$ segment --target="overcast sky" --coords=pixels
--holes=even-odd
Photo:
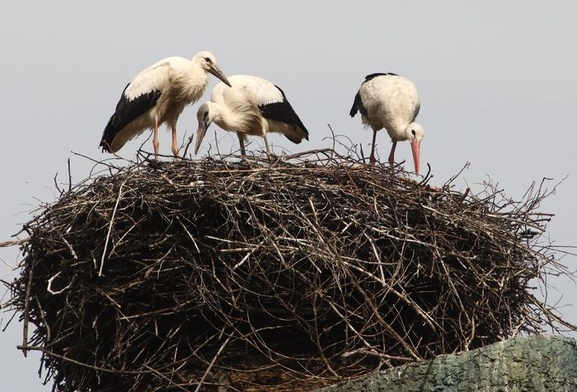
[[[1,51],[0,66],[3,138],[0,168],[2,183],[0,210],[0,243],[16,233],[41,203],[56,200],[55,180],[67,183],[67,159],[71,159],[72,182],[81,182],[94,165],[74,152],[99,160],[106,157],[97,148],[104,128],[124,87],[144,67],[168,55],[191,57],[200,50],[211,50],[226,75],[251,74],[267,78],[282,88],[311,134],[309,141],[296,146],[275,133],[268,138],[276,152],[286,149],[293,152],[331,146],[329,124],[337,135],[346,136],[369,152],[372,131],[362,129],[360,118],[347,115],[364,75],[375,72],[396,72],[415,81],[422,100],[419,121],[427,133],[421,145],[421,165],[431,164],[433,185],[442,185],[469,161],[470,165],[457,182],[480,192],[483,181],[498,183],[508,196],[519,199],[533,182],[548,176],[551,187],[566,178],[540,210],[556,214],[546,235],[558,245],[576,245],[575,231],[577,179],[575,155],[577,140],[574,119],[577,86],[576,25],[577,3],[570,1],[405,1],[401,2],[367,1],[195,1],[100,1],[95,2],[57,1],[48,2],[12,1],[3,6],[0,34]],[[21,343],[21,324],[14,321],[0,337],[0,389],[14,391],[49,391],[38,379],[39,355],[33,353],[26,358],[14,347]],[[551,279],[550,301],[560,300],[565,318],[577,324],[576,284],[564,279]],[[220,146],[237,146],[237,137],[211,126],[199,155],[218,139]],[[179,139],[196,131],[196,104],[184,111],[179,120]],[[381,161],[387,158],[391,140],[384,131],[378,134],[377,147]],[[119,155],[132,160],[145,135],[121,148]],[[397,146],[397,161],[407,160],[407,169],[412,170],[409,144],[403,142]],[[0,248],[0,257],[14,266],[20,259],[17,249]],[[170,133],[162,129],[160,152],[170,156]],[[10,280],[17,275],[4,263],[0,263],[0,278]],[[577,258],[569,255],[562,261],[575,271]],[[248,150],[262,150],[261,140],[254,140]],[[0,325],[3,329],[11,314],[1,314]],[[218,82],[211,76],[210,89]],[[152,151],[150,140],[143,148]]]

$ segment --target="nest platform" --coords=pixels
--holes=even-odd
[[[546,192],[537,186],[517,203],[490,186],[478,195],[453,190],[452,180],[438,188],[431,185],[429,176],[416,183],[401,167],[369,166],[326,150],[275,161],[215,159],[133,163],[116,167],[117,161],[97,163],[98,173],[62,193],[56,202],[42,207],[24,229],[29,238],[22,242],[21,277],[7,284],[12,294],[8,305],[25,322],[25,340],[21,350],[41,350],[46,380],[52,380],[57,391],[209,391],[308,390],[389,367],[484,346],[516,335],[540,333],[545,326],[563,323],[551,308],[533,296],[534,283],[543,279],[548,269],[560,268],[541,237],[551,216],[537,211]]]

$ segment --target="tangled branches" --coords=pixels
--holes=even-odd
[[[521,333],[538,333],[544,325],[562,324],[552,310],[532,296],[529,281],[543,278],[544,268],[555,268],[556,261],[538,241],[550,216],[536,211],[546,193],[540,188],[518,203],[506,199],[498,190],[487,188],[482,196],[452,191],[450,182],[441,188],[408,180],[401,168],[367,167],[322,151],[272,163],[265,161],[234,162],[227,159],[132,165],[124,168],[102,165],[108,170],[72,188],[25,226],[30,238],[22,245],[23,261],[21,277],[9,285],[13,295],[10,304],[35,330],[22,349],[43,351],[43,362],[59,391],[146,391],[211,390],[223,385],[232,390],[289,389],[302,384],[310,388],[387,367],[486,345]]]

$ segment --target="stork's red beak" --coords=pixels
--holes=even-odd
[[[411,142],[411,146],[413,157],[415,169],[415,172],[417,176],[419,175],[420,157],[420,144],[421,140],[414,140]]]

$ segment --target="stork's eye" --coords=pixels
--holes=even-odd
[[[212,62],[210,58],[209,57],[205,57],[204,59],[207,63],[211,63]]]
[[[413,128],[411,131],[411,132],[413,136],[416,136],[416,132]]]

